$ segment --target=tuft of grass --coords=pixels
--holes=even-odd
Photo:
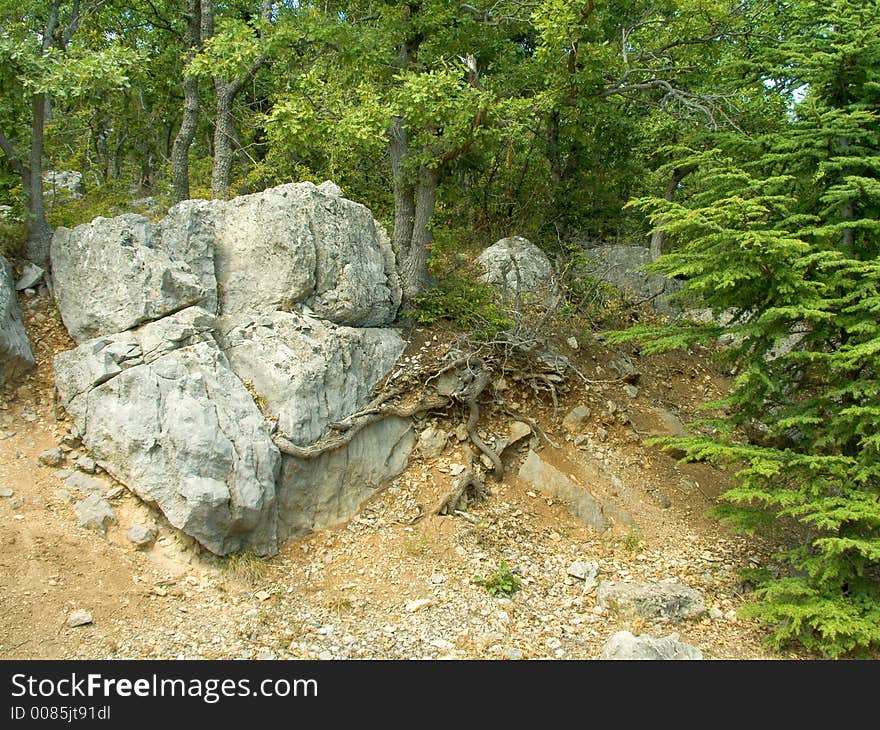
[[[264,580],[268,574],[269,566],[262,558],[250,551],[231,555],[226,560],[224,567],[224,572],[227,578],[244,583],[251,586],[255,586]]]

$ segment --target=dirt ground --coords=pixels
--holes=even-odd
[[[265,562],[251,558],[217,559],[169,526],[160,514],[100,473],[119,522],[106,536],[78,527],[72,503],[82,496],[62,478],[77,454],[68,454],[65,465],[50,467],[39,463],[38,454],[57,445],[69,425],[53,401],[52,354],[72,346],[48,297],[37,297],[21,302],[39,364],[26,380],[0,392],[0,486],[14,493],[0,499],[0,653],[3,659],[70,658],[544,658],[587,659],[595,657],[611,634],[622,629],[659,635],[676,634],[701,649],[707,659],[801,658],[796,654],[777,654],[764,649],[765,631],[736,612],[750,597],[738,571],[765,563],[774,547],[760,539],[735,535],[709,514],[728,477],[705,464],[683,464],[645,444],[629,423],[663,409],[690,420],[700,402],[722,393],[727,383],[707,366],[704,355],[632,357],[642,374],[635,397],[626,391],[609,365],[615,354],[593,341],[565,351],[584,377],[571,379],[554,418],[551,399],[514,382],[495,399],[537,420],[558,449],[537,438],[507,450],[505,480],[489,483],[490,499],[469,506],[464,515],[413,519],[437,502],[465,460],[464,447],[453,435],[443,455],[429,460],[416,454],[408,470],[372,499],[349,522],[285,543],[277,557]],[[655,580],[674,578],[700,591],[711,614],[673,625],[621,620],[596,606],[596,592],[566,573],[575,560],[598,560],[603,580]],[[565,507],[522,481],[516,471],[529,448],[604,501],[613,527],[599,534],[580,523]],[[509,597],[491,595],[480,582],[503,562],[521,578],[523,588]],[[151,548],[139,551],[124,536],[132,524],[155,525],[160,536]],[[511,420],[497,407],[487,408],[481,426],[487,438],[506,435]],[[560,423],[565,414],[580,404],[592,411],[579,433],[567,433]],[[429,414],[416,427],[435,424],[451,433],[466,415],[454,412],[451,417]],[[417,331],[409,355],[445,345],[430,332]],[[93,623],[70,629],[66,619],[74,608],[90,611]]]

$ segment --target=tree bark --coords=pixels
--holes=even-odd
[[[197,131],[200,104],[198,78],[185,76],[183,80],[184,103],[181,124],[172,146],[171,158],[173,193],[176,202],[190,198],[188,154]],[[187,49],[186,66],[190,62],[204,39],[202,35],[202,17],[200,0],[188,0],[185,44]]]
[[[696,169],[696,165],[687,165],[679,168],[675,168],[668,182],[663,196],[665,200],[671,202],[674,198],[674,194],[682,180]],[[665,233],[663,229],[665,222],[663,218],[657,220],[656,227],[652,233],[649,245],[650,255],[651,261],[655,261],[660,258],[665,238]]]
[[[25,168],[23,177],[27,208],[26,219],[26,227],[27,237],[25,249],[26,258],[39,266],[46,267],[49,261],[49,253],[52,230],[47,221],[43,191],[43,170],[42,159],[44,147],[44,138],[46,99],[45,94],[36,94],[32,101],[32,119],[31,142],[28,166]]]
[[[398,250],[398,262],[404,300],[409,301],[422,294],[428,287],[430,279],[427,266],[428,252],[432,239],[430,220],[435,210],[439,177],[438,169],[422,166],[419,172],[419,180],[415,192],[413,225],[408,245]]]
[[[231,172],[235,149],[236,131],[234,118],[232,109],[234,100],[243,85],[242,80],[237,80],[230,82],[215,77],[216,113],[214,136],[214,154],[212,174],[212,194],[214,198],[224,199],[228,197]]]

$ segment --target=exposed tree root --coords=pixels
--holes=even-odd
[[[450,399],[443,396],[432,396],[413,405],[405,407],[384,404],[363,410],[342,421],[330,425],[333,430],[345,430],[340,435],[329,438],[324,438],[315,443],[305,447],[297,445],[280,432],[273,435],[273,441],[281,452],[305,460],[313,460],[324,454],[337,450],[349,444],[357,434],[367,426],[393,416],[401,418],[409,418],[419,413],[438,408],[444,408],[450,406]]]
[[[471,451],[469,455],[468,464],[464,472],[455,478],[449,492],[443,496],[431,511],[431,515],[438,515],[453,514],[459,507],[463,500],[476,499],[484,499],[489,495],[482,478],[476,470],[474,455]],[[472,494],[468,495],[470,489]]]

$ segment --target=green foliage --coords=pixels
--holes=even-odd
[[[17,258],[22,252],[25,242],[26,234],[24,224],[17,221],[0,221],[0,255],[8,259],[13,258]]]
[[[449,273],[436,281],[435,285],[425,294],[413,299],[411,305],[411,313],[417,322],[424,324],[431,324],[441,320],[447,321],[462,329],[472,331],[477,338],[490,338],[499,332],[509,328],[513,323],[505,311],[496,301],[493,289],[467,274]]]
[[[791,575],[763,580],[757,594],[762,600],[748,610],[772,627],[774,646],[795,642],[833,656],[880,647],[880,407],[880,132],[876,110],[880,89],[880,15],[877,2],[853,3],[844,0],[799,5],[790,19],[789,37],[752,59],[753,66],[763,62],[764,77],[787,79],[783,87],[806,90],[802,101],[792,106],[788,124],[741,146],[736,157],[722,149],[692,150],[669,164],[698,166],[678,202],[654,197],[633,202],[673,239],[674,249],[655,264],[651,270],[687,278],[682,298],[714,312],[713,322],[678,322],[664,327],[643,326],[610,336],[614,342],[638,338],[647,352],[715,342],[722,333],[732,338],[725,354],[736,375],[731,393],[720,402],[730,415],[717,438],[669,439],[692,459],[703,459],[735,469],[738,484],[726,493],[727,513],[739,526],[756,527],[756,509],[777,520],[799,523],[801,543],[780,554]]]
[[[489,576],[484,578],[478,576],[473,579],[475,583],[484,587],[492,596],[500,595],[510,596],[517,592],[522,587],[522,580],[512,571],[505,561],[501,561],[496,569]]]

